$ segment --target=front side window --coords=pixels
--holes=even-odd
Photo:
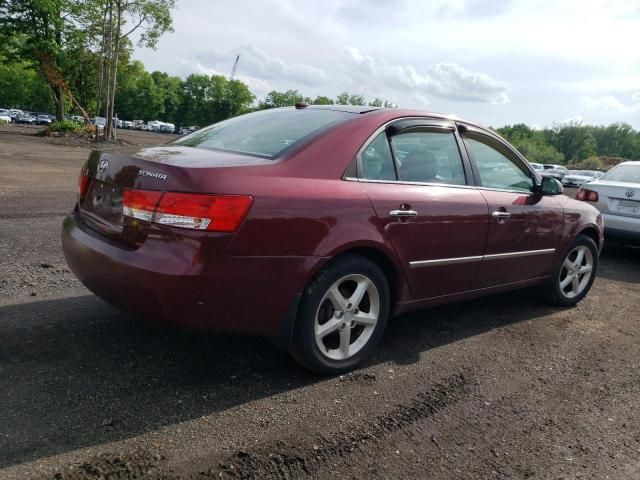
[[[462,160],[456,139],[453,132],[449,131],[438,132],[430,131],[415,131],[397,134],[391,138],[391,142],[398,166],[399,181],[426,183],[437,183],[455,185],[466,185],[466,180]]]
[[[481,183],[483,187],[505,190],[512,190],[526,192],[531,192],[533,188],[533,180],[530,172],[523,163],[515,158],[511,159],[511,155],[504,147],[489,145],[489,141],[467,137],[465,138],[469,152],[477,164],[480,176]]]

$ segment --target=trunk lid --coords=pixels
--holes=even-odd
[[[598,192],[599,199],[596,206],[601,212],[610,214],[640,218],[640,185],[636,183],[597,181],[583,185],[584,188]]]
[[[274,164],[272,160],[252,156],[179,146],[162,146],[145,148],[122,149],[107,152],[93,151],[83,169],[83,173],[90,177],[86,193],[79,201],[79,213],[83,222],[91,228],[115,240],[134,246],[144,240],[149,227],[143,222],[135,221],[123,215],[123,192],[127,189],[199,193],[247,193],[222,191],[218,180],[215,192],[211,191],[212,187],[212,180],[218,179],[222,173],[252,167]]]

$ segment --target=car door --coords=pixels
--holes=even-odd
[[[559,202],[552,197],[540,195],[535,188],[536,175],[523,158],[498,137],[471,126],[461,125],[462,135],[477,180],[479,191],[488,203],[490,215],[487,244],[484,258],[474,288],[485,288],[546,276],[551,268],[557,246],[561,243],[564,218],[563,210]]]
[[[482,194],[472,186],[471,173],[466,155],[460,148],[459,139],[453,122],[438,120],[402,120],[380,130],[362,150],[358,158],[358,170],[359,180],[370,199],[377,215],[404,268],[415,299],[426,299],[466,291],[472,288],[484,252],[488,228],[488,206]]]

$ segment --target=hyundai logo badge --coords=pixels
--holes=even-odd
[[[108,161],[107,160],[103,160],[99,162],[98,167],[98,172],[101,173],[105,172],[107,169],[109,165]]]
[[[631,198],[634,197],[635,193],[634,190],[629,189],[629,190],[626,191],[625,194],[627,198]]]

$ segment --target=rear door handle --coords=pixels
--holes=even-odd
[[[393,217],[416,217],[418,214],[418,212],[414,210],[393,210],[389,212],[389,215]]]

